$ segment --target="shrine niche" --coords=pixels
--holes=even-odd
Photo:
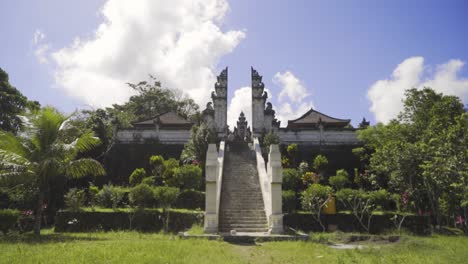
[[[247,142],[251,142],[251,130],[246,119],[245,115],[242,111],[237,121],[237,125],[234,129],[233,133],[229,135],[228,140],[230,141]]]

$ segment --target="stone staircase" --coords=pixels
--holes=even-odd
[[[255,155],[254,151],[250,150],[246,142],[234,142],[229,144],[228,149],[225,155],[223,177],[222,182],[219,221],[219,231],[223,233],[233,230],[237,232],[267,232],[268,228],[263,199],[257,171]]]

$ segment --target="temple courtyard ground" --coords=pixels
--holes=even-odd
[[[164,234],[148,234],[135,232],[55,233],[50,229],[44,231],[40,238],[35,238],[30,234],[0,236],[0,263],[157,263],[312,263],[467,263],[468,257],[468,236],[447,236],[435,235],[428,237],[420,237],[404,235],[396,242],[370,241],[357,244],[353,243],[345,244],[353,249],[338,249],[330,247],[344,234],[312,234],[310,241],[265,242],[253,244],[232,244],[227,242],[202,239],[181,239],[177,236]]]

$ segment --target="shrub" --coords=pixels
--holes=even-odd
[[[305,186],[308,186],[312,184],[318,184],[320,181],[320,175],[314,172],[306,172],[306,173],[302,175],[302,181]]]
[[[342,170],[337,170],[336,175],[329,178],[329,184],[335,188],[335,190],[339,190],[343,188],[349,183],[348,174],[345,170],[341,169]]]
[[[153,175],[153,176],[160,177],[161,177],[164,170],[164,161],[165,161],[163,157],[159,155],[154,155],[150,157],[149,163],[151,167]]]
[[[324,171],[328,165],[328,160],[325,156],[321,155],[317,155],[313,161],[312,166],[315,171],[320,173]]]
[[[296,167],[296,160],[299,153],[299,149],[297,144],[289,144],[287,148],[287,152],[293,167]]]
[[[156,178],[155,176],[151,176],[149,177],[145,177],[141,182],[142,184],[146,184],[152,186],[156,185]]]
[[[133,186],[134,186],[141,183],[144,178],[146,177],[146,172],[144,168],[136,168],[131,174],[129,178],[129,184]]]
[[[168,186],[175,187],[182,189],[195,189],[199,190],[201,188],[203,179],[202,178],[202,170],[198,166],[189,164],[190,165],[185,165],[181,167],[174,170],[174,175],[170,178],[164,181]]]
[[[290,190],[286,190],[282,192],[282,206],[283,212],[290,213],[295,211],[296,209],[296,194],[294,191]]]
[[[309,171],[310,167],[309,169],[309,164],[307,162],[303,161],[299,164],[298,169],[299,172],[301,176],[302,175]]]
[[[115,186],[109,185],[104,185],[97,195],[96,200],[97,198],[98,205],[108,208],[116,208],[120,205],[121,205],[124,198],[125,192],[123,189]]]
[[[359,222],[360,225],[368,232],[369,232],[371,221],[372,216],[372,212],[375,207],[371,198],[371,195],[362,190],[342,189],[336,193],[336,197],[339,202],[342,203],[352,211],[352,213]]]
[[[301,203],[303,209],[312,212],[316,221],[321,225],[323,231],[325,231],[325,227],[322,223],[321,218],[321,210],[325,205],[332,191],[331,187],[318,184],[313,184],[305,190],[302,194]]]
[[[287,168],[283,170],[283,181],[282,188],[285,190],[298,190],[302,189],[301,176],[301,175],[297,169],[293,169]]]
[[[99,192],[99,188],[91,183],[88,190],[88,201],[90,206],[93,207],[96,205],[97,205],[97,196]]]
[[[82,206],[83,208],[86,199],[85,194],[85,192],[76,188],[71,188],[64,197],[64,201],[67,208],[72,211],[79,211]]]
[[[193,209],[200,209],[204,210],[205,208],[205,193],[203,192],[198,191],[194,190],[184,190],[180,192],[180,193],[177,197],[174,207],[178,208]]]
[[[375,191],[369,193],[369,197],[375,206],[379,207],[379,209],[386,210],[396,209],[396,201],[394,201],[394,196],[390,194],[387,190],[383,189]]]
[[[164,184],[168,184],[171,183],[171,185],[173,180],[174,182],[175,173],[176,175],[177,168],[179,168],[179,161],[173,158],[169,159],[164,161],[164,171],[162,174],[162,179]]]
[[[178,188],[170,187],[160,186],[154,188],[154,196],[155,202],[157,207],[166,208],[168,208],[172,206],[175,202],[179,193],[179,189]]]
[[[3,210],[0,210],[0,231],[4,233],[5,235],[10,230],[14,229],[15,225],[18,221],[19,217],[19,211],[15,210],[7,209]]]
[[[130,203],[138,206],[139,207],[149,207],[153,205],[154,203],[154,194],[153,190],[149,185],[145,184],[139,184],[131,189],[129,195],[129,199]]]

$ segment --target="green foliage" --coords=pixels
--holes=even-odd
[[[97,205],[97,196],[99,192],[99,188],[91,183],[88,189],[88,200],[91,207],[95,207],[93,206]]]
[[[362,227],[368,232],[369,232],[372,215],[373,210],[375,209],[375,205],[371,195],[362,190],[357,190],[344,188],[336,192],[336,199],[346,207],[344,208],[349,208],[352,212],[352,213],[359,222]],[[376,193],[376,197],[380,196]]]
[[[176,201],[177,197],[179,194],[179,188],[161,186],[159,187],[155,187],[154,190],[154,196],[157,207],[166,208],[170,208]]]
[[[294,212],[296,209],[296,193],[292,190],[284,190],[286,191],[282,191],[282,206],[283,212],[288,213]]]
[[[5,210],[0,210],[0,231],[4,233],[5,234],[7,234],[9,230],[13,230],[15,226],[15,225],[18,221],[20,215],[19,212],[20,211],[8,209],[3,209]]]
[[[273,132],[269,132],[269,133],[263,135],[263,136],[260,140],[261,149],[262,151],[262,155],[265,157],[267,157],[269,152],[270,147],[272,144],[276,144],[276,145],[280,144],[280,140],[278,136],[274,133]]]
[[[194,189],[199,190],[202,186],[202,180],[203,182],[202,174],[202,170],[198,166],[189,164],[175,169],[174,172],[173,177],[165,180],[165,182],[168,186],[175,187],[182,189]]]
[[[283,170],[283,179],[282,188],[285,190],[297,190],[295,191],[302,189],[301,176],[301,175],[297,169],[285,168]]]
[[[165,160],[164,159],[161,155],[153,155],[152,157],[151,155],[149,162],[152,172],[153,176],[158,177],[156,178],[161,178],[164,170],[164,164]]]
[[[179,161],[173,158],[171,158],[169,159],[164,161],[163,165],[164,169],[162,176],[163,182],[165,184],[169,184],[167,183],[173,181],[174,178],[177,170],[179,167]]]
[[[206,157],[206,153],[208,149],[208,145],[212,143],[216,143],[216,135],[215,131],[211,129],[204,123],[200,123],[199,125],[193,125],[191,131],[190,138],[187,144],[185,144],[184,149],[181,154],[180,158],[184,163],[188,163],[195,160],[200,161],[203,165],[205,161]]]
[[[299,170],[300,175],[303,175],[310,170],[309,165],[307,162],[303,161],[299,164],[298,168],[298,172]]]
[[[153,205],[154,201],[154,194],[153,190],[149,185],[145,184],[139,184],[131,189],[129,193],[129,199],[130,203],[139,207],[150,207]]]
[[[297,144],[289,144],[287,148],[287,153],[289,157],[293,167],[294,167],[295,169],[297,160],[299,153],[299,149]]]
[[[348,173],[345,170],[341,169],[342,170],[337,170],[336,175],[329,178],[329,184],[337,190],[339,190],[343,188],[350,183],[349,182],[348,176],[349,177]]]
[[[203,192],[198,191],[194,190],[182,190],[178,196],[174,205],[174,207],[178,208],[193,209],[199,209],[204,210],[205,208],[205,193]]]
[[[392,208],[393,203],[394,205],[394,200],[392,196],[387,190],[383,189],[380,190],[369,192],[369,198],[372,202],[377,208],[378,209],[387,210],[394,209],[396,208]]]
[[[72,211],[79,211],[82,206],[83,208],[86,199],[85,192],[76,188],[72,188],[65,194],[64,198],[65,204],[68,209]]]
[[[156,184],[156,178],[155,176],[152,176],[148,177],[142,178],[144,179],[140,182],[143,184],[146,184],[151,186],[155,186]]]
[[[358,132],[358,138],[366,142],[365,148],[374,152],[369,159],[369,175],[375,175],[378,186],[388,187],[391,192],[402,193],[406,191],[410,192],[416,208],[433,211],[436,216],[437,224],[441,224],[442,217],[447,214],[461,215],[461,209],[453,205],[460,204],[464,191],[462,186],[467,186],[468,156],[468,119],[460,99],[456,97],[439,94],[428,88],[420,90],[414,89],[407,90],[404,102],[404,108],[397,119],[392,121],[387,125],[380,124]]]
[[[111,185],[104,185],[102,189],[99,192],[96,197],[98,205],[99,205],[106,208],[114,208],[114,209],[121,205],[122,202],[124,197],[125,192],[122,188]]]
[[[319,183],[321,178],[320,175],[314,172],[306,172],[306,173],[302,175],[302,181],[305,186],[309,186],[312,184],[317,184]]]
[[[24,132],[16,136],[11,133],[0,131],[0,171],[1,175],[0,180],[9,184],[31,183],[39,190],[36,212],[35,234],[39,235],[42,215],[45,192],[50,188],[50,184],[56,181],[59,177],[78,178],[88,176],[104,175],[105,171],[101,164],[95,160],[87,158],[80,158],[80,154],[89,151],[99,145],[101,142],[90,133],[84,134],[77,138],[72,142],[66,141],[65,136],[68,129],[67,118],[51,107],[46,107],[37,113],[31,114],[24,118],[28,119],[28,126],[25,126]]]
[[[321,173],[327,168],[328,164],[328,159],[323,155],[317,155],[314,159],[312,163],[312,167],[316,172]]]
[[[141,183],[142,181],[146,176],[147,175],[145,169],[143,168],[136,168],[132,173],[129,178],[129,184],[132,186],[134,186]]]
[[[321,185],[316,183],[311,185],[302,193],[301,204],[303,209],[312,212],[316,221],[320,224],[324,232],[326,227],[322,224],[321,217],[321,213],[322,209],[326,204],[330,194],[332,193],[331,187]]]
[[[37,102],[28,101],[26,97],[18,90],[9,83],[9,76],[4,70],[0,68],[0,129],[9,132],[16,134],[22,126],[22,122],[19,116],[22,113],[27,109],[34,111],[38,110],[40,107],[39,103]]]

